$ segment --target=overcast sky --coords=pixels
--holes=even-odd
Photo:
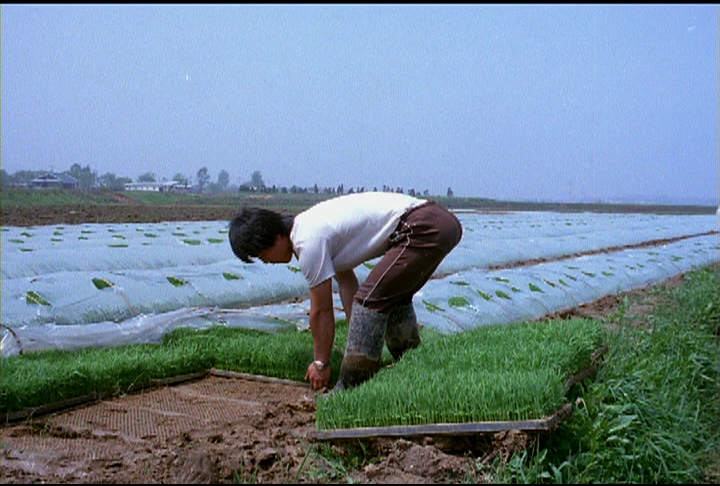
[[[160,181],[181,173],[193,181],[200,167],[207,167],[212,182],[224,168],[233,184],[244,183],[259,169],[267,186],[398,187],[444,195],[450,186],[456,195],[542,201],[655,200],[719,203],[718,120],[718,6],[708,5],[539,6],[469,5],[148,6],[113,5],[71,6],[2,5],[2,168],[11,174],[19,170],[68,170],[72,164],[88,165],[100,176],[107,173],[133,178],[152,171]]]

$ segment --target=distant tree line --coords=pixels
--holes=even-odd
[[[344,183],[334,187],[321,187],[316,184],[311,187],[302,187],[295,185],[288,187],[269,186],[265,184],[261,172],[257,170],[253,172],[248,180],[235,185],[230,183],[230,174],[225,170],[221,170],[214,182],[207,167],[203,166],[198,170],[193,180],[182,173],[176,173],[171,180],[184,186],[193,188],[191,192],[213,194],[227,192],[293,193],[348,194],[365,191],[366,187],[350,187],[346,189]],[[109,172],[100,176],[87,165],[83,167],[79,164],[75,163],[66,171],[59,173],[69,175],[77,179],[79,190],[93,190],[102,189],[114,191],[124,191],[126,183],[134,182],[130,177],[117,175]],[[21,170],[11,174],[2,169],[0,176],[1,187],[30,187],[33,180],[53,170],[43,171]],[[167,182],[166,177],[159,181],[154,172],[145,172],[137,177],[136,182]],[[376,186],[371,189],[374,191],[406,193],[402,187],[392,187],[383,185],[380,189]],[[430,192],[426,189],[421,192],[411,188],[407,190],[407,194],[414,196],[429,196]],[[453,196],[452,189],[448,187],[447,196]]]

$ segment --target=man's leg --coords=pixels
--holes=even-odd
[[[354,387],[369,379],[379,371],[383,348],[388,316],[362,306],[355,301],[352,306],[351,318],[349,323],[348,340],[341,366],[339,378],[334,390],[341,390]]]
[[[403,355],[405,351],[418,347],[421,343],[421,339],[415,311],[412,303],[396,306],[390,313],[388,317],[386,336],[385,335],[387,347],[394,359],[398,360]]]

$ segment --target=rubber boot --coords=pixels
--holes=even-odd
[[[348,340],[339,374],[339,379],[333,391],[338,391],[354,387],[366,381],[379,371],[381,365],[381,361],[388,315],[380,313],[354,302],[352,308],[348,334]]]
[[[386,336],[386,341],[388,349],[395,360],[397,360],[409,349],[418,347],[421,343],[421,339],[415,311],[412,302],[411,304],[403,305],[397,307],[391,311],[388,317]]]

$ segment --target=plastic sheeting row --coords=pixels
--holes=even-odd
[[[536,318],[611,294],[659,281],[690,269],[720,261],[720,245],[717,234],[690,238],[661,246],[587,256],[495,271],[472,269],[453,273],[442,279],[432,279],[415,297],[414,302],[419,322],[440,332],[453,333],[484,325],[498,324]],[[309,300],[290,304],[272,304],[255,306],[244,309],[224,309],[212,306],[184,307],[171,311],[136,315],[121,322],[106,321],[89,324],[58,325],[53,323],[23,326],[2,334],[2,356],[45,349],[77,349],[89,346],[114,346],[144,342],[161,342],[162,336],[178,327],[204,328],[219,325],[276,331],[290,327],[308,329]],[[339,298],[335,293],[335,307],[341,309]],[[367,267],[361,267],[359,273],[368,272]],[[260,266],[263,271],[274,267]],[[343,318],[340,310],[335,318]]]
[[[227,240],[226,222],[174,222],[150,224],[94,224],[24,228],[2,228],[2,323],[11,327],[53,324],[85,324],[108,321],[120,322],[142,314],[170,312],[184,307],[211,306],[233,308],[307,297],[305,281],[296,267],[242,263],[232,255]],[[436,272],[443,274],[485,268],[526,259],[548,258],[644,241],[702,233],[714,229],[714,216],[679,216],[539,213],[487,214],[461,213],[460,217],[465,231],[461,242],[441,264]],[[362,265],[357,272],[361,278],[370,270]]]
[[[207,222],[184,222],[141,224],[95,224],[2,228],[2,279],[33,278],[58,272],[124,272],[196,267],[228,261],[228,272],[243,266],[231,253],[227,239],[227,223],[220,221]],[[718,228],[718,217],[707,215],[696,216],[688,215],[672,216],[664,215],[520,212],[507,214],[459,213],[464,229],[463,240],[441,265],[440,272],[503,264],[530,258],[545,258],[686,235],[695,235]]]

